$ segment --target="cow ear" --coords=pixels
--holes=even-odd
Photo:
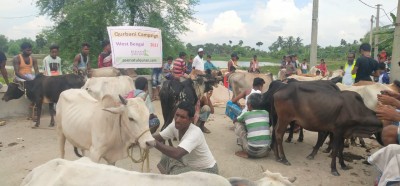
[[[120,105],[122,106],[117,107],[103,108],[102,110],[115,114],[119,114],[123,113],[124,109],[124,106]]]

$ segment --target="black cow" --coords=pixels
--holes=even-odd
[[[325,81],[325,83],[315,81],[313,82],[291,82],[283,86],[273,96],[275,111],[278,117],[276,125],[273,132],[275,136],[276,143],[274,147],[275,151],[275,156],[283,163],[290,165],[285,156],[282,145],[282,139],[288,125],[292,122],[308,130],[319,132],[317,144],[314,149],[313,152],[321,146],[328,132],[334,133],[332,142],[333,148],[331,166],[331,170],[332,174],[338,176],[339,174],[336,168],[336,158],[339,154],[339,162],[343,170],[348,168],[344,163],[343,156],[344,138],[353,136],[364,137],[368,137],[372,134],[382,131],[382,125],[381,121],[377,119],[374,112],[366,107],[360,95],[354,92],[344,91],[340,92],[335,84]]]
[[[13,99],[20,99],[25,93],[29,100],[33,102],[37,108],[37,114],[36,112],[37,120],[35,126],[37,128],[40,124],[40,119],[41,115],[42,103],[49,103],[49,110],[51,117],[50,126],[54,126],[54,116],[55,114],[54,105],[58,100],[61,93],[65,90],[73,88],[81,88],[84,84],[84,80],[81,76],[73,74],[62,75],[58,76],[45,76],[42,74],[38,74],[34,80],[26,81],[24,83],[24,88],[20,88],[18,83],[10,83],[6,92],[2,99],[6,102]]]
[[[216,79],[208,76],[204,77],[199,75],[195,81],[188,79],[182,82],[174,79],[166,81],[163,84],[159,94],[160,98],[163,116],[164,120],[164,124],[161,130],[165,129],[172,121],[175,113],[177,109],[178,104],[183,101],[187,101],[195,105],[200,97],[205,93],[212,90],[212,86],[216,83]]]

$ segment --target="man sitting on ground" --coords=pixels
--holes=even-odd
[[[204,136],[200,129],[193,124],[192,123],[194,115],[194,106],[188,102],[184,101],[178,105],[173,122],[166,128],[158,134],[152,136],[157,140],[146,143],[149,145],[154,147],[163,153],[160,161],[158,165],[158,168],[162,174],[169,174],[173,175],[180,174],[185,172],[194,171],[204,172],[218,174],[218,166],[207,144]],[[180,141],[178,147],[172,147],[164,144],[164,140],[176,138]]]
[[[247,102],[248,111],[242,114],[236,119],[235,126],[235,132],[238,137],[238,145],[242,146],[242,151],[235,152],[235,155],[245,158],[257,158],[266,157],[269,151],[271,142],[270,131],[270,127],[269,123],[268,112],[263,109],[260,104],[262,101],[262,95],[258,93],[254,93],[249,96]]]
[[[214,113],[214,108],[210,99],[211,95],[212,97],[213,90],[212,90],[208,92],[200,99],[199,105],[200,103],[200,108],[199,118],[196,124],[204,133],[211,133],[211,131],[205,127],[205,123],[208,119],[210,115]]]

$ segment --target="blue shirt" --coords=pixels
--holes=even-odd
[[[218,68],[214,66],[211,62],[207,61],[204,65],[204,69],[205,71],[209,69],[212,70],[217,70]]]

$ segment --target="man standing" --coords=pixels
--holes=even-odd
[[[189,60],[186,65],[186,74],[190,74],[192,70],[193,64],[193,60],[194,56],[191,54],[189,58]]]
[[[13,65],[17,81],[21,81],[32,80],[36,77],[34,76],[39,73],[37,62],[37,60],[32,57],[31,58],[32,50],[32,45],[27,42],[23,42],[20,47],[22,52],[23,53],[18,55],[13,58]],[[34,69],[35,73],[32,72],[32,66]]]
[[[349,86],[353,85],[354,81],[356,77],[356,75],[351,73],[355,66],[355,53],[351,52],[353,53],[349,53],[347,57],[347,63],[345,65],[344,70],[344,74],[342,79],[342,83]]]
[[[62,75],[61,68],[61,59],[62,58],[58,57],[59,50],[59,46],[57,45],[51,45],[50,48],[50,55],[46,56],[43,60],[44,75],[49,76],[53,76]]]
[[[175,60],[173,64],[173,70],[172,70],[174,78],[178,80],[183,80],[183,78],[187,78],[189,77],[186,73],[185,75],[186,68],[185,61],[186,57],[186,53],[184,52],[180,52],[179,55],[180,56],[176,59]]]
[[[169,174],[174,175],[192,171],[206,172],[209,173],[218,174],[218,166],[207,144],[204,136],[201,130],[191,123],[194,115],[194,106],[188,102],[184,101],[179,104],[175,116],[174,121],[166,128],[158,134],[154,135],[155,141],[146,142],[149,146],[153,146],[163,154],[159,163],[157,166],[159,170],[162,174]],[[163,144],[164,140],[176,138],[180,141],[178,147],[173,147]]]
[[[90,49],[90,45],[87,43],[83,43],[81,47],[81,52],[75,56],[73,64],[73,71],[76,73],[78,73],[78,70],[81,70],[85,73],[83,74],[87,74],[90,69],[91,69],[90,64],[89,55]]]
[[[193,63],[192,72],[193,70],[196,75],[206,74],[205,73],[204,68],[204,64],[203,57],[204,53],[203,48],[199,48],[198,51],[198,55],[194,58]]]
[[[360,81],[372,81],[370,76],[378,77],[379,76],[377,68],[378,64],[378,62],[371,57],[371,47],[368,43],[365,43],[361,44],[360,49],[361,57],[359,57],[356,61],[356,63],[354,69],[352,70],[352,74],[356,74],[355,83],[359,82]]]
[[[103,52],[100,53],[98,57],[98,68],[107,67],[111,67],[112,65],[112,61],[111,50],[110,41],[108,40],[106,40],[102,42]]]
[[[7,85],[9,84],[7,71],[5,67],[6,65],[7,58],[4,52],[0,51],[0,71],[4,80]],[[1,85],[0,87],[1,89]]]

